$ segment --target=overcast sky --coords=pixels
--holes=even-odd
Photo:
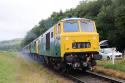
[[[41,19],[45,19],[51,15],[54,11],[56,12],[61,10],[65,11],[67,9],[76,7],[79,3],[79,1],[83,1],[81,0],[0,0],[0,41],[4,40],[8,40],[16,38],[23,38],[29,30],[33,27],[38,24]]]

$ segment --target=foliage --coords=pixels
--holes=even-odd
[[[21,49],[20,45],[22,41],[22,39],[13,39],[15,40],[2,41],[0,43],[0,50],[9,51],[19,51]]]
[[[115,11],[115,26],[116,28],[114,36],[115,35],[114,41],[115,40],[114,42],[118,48],[121,48],[121,50],[125,48],[125,43],[124,45],[125,39],[125,33],[124,35],[125,31],[125,6],[121,6],[117,7],[117,9]]]
[[[83,0],[85,1],[81,1],[77,7],[73,9],[74,8],[69,9],[64,12],[60,11],[61,12],[53,12],[51,16],[44,20],[41,20],[37,26],[33,27],[33,29],[28,32],[23,42],[22,41],[22,46],[24,46],[26,45],[39,36],[49,28],[51,27],[60,20],[64,18],[71,17],[75,17],[88,18],[96,21],[96,23],[97,29],[100,35],[100,40],[106,39],[110,41],[111,42],[111,46],[117,46],[121,52],[124,48],[125,50],[125,43],[124,45],[125,39],[125,34],[124,36],[125,30],[125,0],[95,0],[91,1]]]

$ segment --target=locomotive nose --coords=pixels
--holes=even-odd
[[[99,41],[98,35],[94,34],[94,37],[93,34],[87,34],[89,35],[84,34],[86,35],[82,34],[83,35],[79,34],[72,34],[72,36],[70,35],[66,37],[64,37],[65,42],[64,40],[63,42],[64,44],[64,48],[65,52],[84,52],[89,51],[87,52],[96,51],[98,52],[99,48],[99,44],[98,39]]]

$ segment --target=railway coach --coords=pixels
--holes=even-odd
[[[42,34],[36,39],[29,44],[24,48],[25,52],[26,53],[31,54],[29,55],[33,56],[42,62],[47,64],[52,65],[56,68],[62,71],[66,71],[68,67],[69,68],[80,69],[86,70],[87,69],[92,69],[96,64],[96,60],[100,60],[102,56],[100,55],[99,54],[99,35],[96,30],[95,22],[89,19],[81,18],[68,18],[60,21],[44,33]]]

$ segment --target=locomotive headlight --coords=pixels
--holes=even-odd
[[[69,37],[65,37],[65,40],[69,40]]]
[[[83,62],[83,66],[86,67],[89,65],[85,62]]]
[[[96,40],[96,36],[93,36],[93,40]]]

